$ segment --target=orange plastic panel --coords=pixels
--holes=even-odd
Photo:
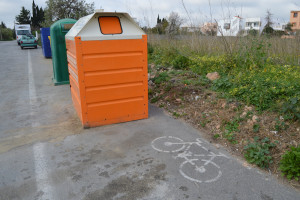
[[[85,127],[90,127],[113,123],[117,123],[147,118],[148,116],[148,100],[147,43],[147,37],[145,34],[142,39],[122,40],[92,41],[81,41],[80,37],[75,37],[75,47],[71,44],[72,42],[67,41],[67,47],[69,69],[71,89],[71,93],[74,106],[82,122]]]
[[[104,17],[99,17],[99,21],[100,29],[102,34],[121,34],[122,32],[122,30],[119,18],[115,16],[110,17],[106,16]]]

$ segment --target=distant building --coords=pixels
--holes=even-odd
[[[276,22],[275,22],[270,26],[276,31],[285,31],[286,23]]]
[[[290,14],[290,22],[292,25],[292,30],[299,30],[300,28],[300,11],[291,11]]]
[[[199,32],[200,31],[200,27],[192,26],[182,26],[181,29],[181,31],[191,33],[195,32]]]
[[[244,28],[244,19],[238,16],[236,16],[231,19],[219,20],[218,23],[218,27],[217,36],[237,36]]]
[[[263,30],[266,24],[266,21],[263,19],[259,17],[255,18],[246,18],[245,21],[245,31],[248,32],[251,30],[255,30],[258,31],[259,34],[262,33]]]
[[[203,34],[208,35],[216,35],[217,31],[218,24],[217,23],[205,22],[203,26],[202,25],[200,29]]]

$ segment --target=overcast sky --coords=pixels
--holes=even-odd
[[[193,24],[198,25],[206,21],[222,19],[230,16],[234,16],[238,15],[244,17],[264,17],[267,10],[269,9],[273,15],[274,21],[285,22],[289,22],[289,15],[291,10],[300,10],[300,2],[297,0],[209,0],[183,0],[187,13],[185,10],[181,0],[99,0],[95,1],[91,0],[85,0],[88,2],[95,2],[95,9],[103,8],[106,11],[113,11],[128,12],[133,17],[137,18],[141,25],[151,26],[155,25],[157,16],[159,14],[161,18],[168,16],[170,12],[174,11],[179,13],[181,17],[185,19],[185,24]],[[8,27],[12,28],[15,20],[15,16],[18,15],[22,6],[31,11],[32,0],[0,0],[0,21],[3,21]],[[36,4],[45,8],[46,4],[45,5],[46,0],[35,0]]]

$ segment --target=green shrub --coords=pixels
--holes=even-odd
[[[267,137],[261,140],[259,140],[259,137],[255,137],[253,143],[250,143],[244,147],[245,152],[244,155],[246,159],[249,163],[255,164],[260,167],[263,168],[267,168],[272,161],[273,159],[271,155],[270,157],[270,149],[276,146],[275,144],[270,142],[269,138],[267,138]]]
[[[161,97],[159,96],[155,96],[157,97],[153,97],[150,102],[153,103],[155,103],[160,100]]]
[[[222,77],[214,81],[213,80],[213,84],[212,89],[216,91],[226,91],[233,86],[228,76],[222,76]]]
[[[297,180],[299,180],[300,174],[300,146],[296,147],[291,147],[291,149],[290,151],[286,151],[284,155],[282,156],[279,169],[281,170],[283,175],[285,176],[290,180],[294,178]]]
[[[151,54],[154,52],[154,48],[153,47],[149,42],[147,48],[148,46],[148,54],[152,55]]]
[[[189,66],[190,61],[189,60],[186,56],[180,55],[178,56],[173,60],[172,64],[175,69],[187,69]]]
[[[293,98],[292,98],[283,104],[282,108],[282,112],[285,114],[284,118],[287,119],[300,120],[300,99],[299,97],[295,97]]]
[[[223,134],[224,137],[230,142],[234,144],[238,143],[237,142],[235,136],[236,138],[236,132],[240,131],[239,130],[239,119],[236,118],[230,121],[225,124],[225,130]]]
[[[158,74],[153,78],[154,83],[159,85],[160,84],[169,80],[170,77],[169,76],[167,72],[162,72]]]

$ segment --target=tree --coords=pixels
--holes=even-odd
[[[183,21],[180,17],[178,13],[174,12],[171,12],[168,19],[169,24],[168,25],[167,30],[167,34],[171,37],[172,37],[179,33],[179,29]]]
[[[0,25],[0,40],[12,40],[13,38],[13,33],[12,29],[7,28],[4,22],[2,21]]]
[[[47,0],[46,3],[45,13],[45,17],[46,23],[52,23],[57,20],[65,18],[69,18],[78,19],[89,14],[93,13],[94,9],[94,3],[88,3],[87,4],[85,0]]]
[[[271,10],[267,10],[266,17],[265,16],[266,24],[263,30],[263,33],[270,35],[273,34],[274,30],[272,27],[273,24],[272,19],[273,14],[269,11]]]
[[[31,23],[32,27],[38,29],[40,28],[42,23],[45,19],[44,14],[44,12],[42,8],[43,7],[39,8],[39,6],[35,4],[34,0],[33,0],[32,7],[32,12]]]
[[[293,30],[292,29],[292,25],[293,24],[290,23],[286,24],[285,28],[285,32],[288,34],[290,34]]]
[[[4,22],[2,20],[0,27],[3,28],[7,28]]]
[[[31,23],[30,16],[30,11],[26,9],[25,9],[24,5],[21,9],[20,14],[15,17],[17,18],[15,18],[17,22],[17,23],[22,24],[29,24]]]
[[[250,29],[248,32],[249,35],[253,36],[257,36],[258,35],[258,31],[254,29]]]
[[[37,27],[38,25],[37,10],[37,6],[35,4],[34,0],[33,0],[32,7],[32,12],[31,23],[33,27]]]
[[[158,24],[160,24],[162,22],[160,18],[159,19],[159,15],[158,14],[157,23]]]
[[[157,22],[156,26],[152,28],[152,33],[161,34],[165,34],[166,26],[167,28],[168,24],[167,20],[163,19],[165,18],[161,19],[160,18],[158,14]]]

